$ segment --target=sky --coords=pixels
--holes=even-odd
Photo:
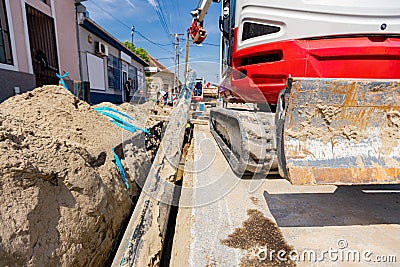
[[[89,13],[89,17],[114,36],[121,41],[131,41],[131,27],[134,25],[136,33],[134,33],[133,42],[136,47],[141,47],[148,51],[150,55],[172,71],[174,70],[174,53],[173,39],[169,36],[176,33],[185,34],[181,37],[180,50],[180,63],[183,64],[185,57],[185,41],[187,29],[191,26],[192,19],[190,12],[198,6],[200,0],[88,0],[81,3],[86,6]],[[199,77],[205,77],[207,81],[218,82],[219,62],[219,53],[220,34],[218,22],[221,11],[221,3],[212,3],[204,22],[204,27],[207,32],[207,37],[201,47],[191,44],[189,51],[189,63],[191,68],[195,69]]]

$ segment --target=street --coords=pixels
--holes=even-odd
[[[246,263],[259,264],[267,263],[270,254],[274,258],[282,247],[275,248],[267,241],[264,247],[250,247],[244,243],[242,250],[225,245],[230,243],[228,237],[235,239],[232,233],[239,234],[247,231],[254,235],[269,235],[266,231],[257,232],[257,227],[263,220],[270,221],[282,231],[283,242],[293,249],[292,255],[297,261],[297,266],[307,266],[319,264],[330,265],[366,265],[384,259],[395,262],[397,255],[400,242],[399,230],[400,204],[400,189],[399,185],[383,186],[293,186],[287,181],[275,176],[264,180],[242,179],[233,174],[223,155],[219,150],[206,125],[196,125],[194,135],[193,161],[188,160],[185,172],[183,187],[190,187],[192,194],[182,195],[181,204],[193,203],[193,207],[179,207],[174,243],[185,240],[189,243],[173,247],[171,266],[239,266]],[[255,226],[246,229],[242,223],[252,221],[248,214],[258,215],[262,214],[258,219]],[[257,254],[262,256],[256,262],[252,260]],[[268,252],[267,258],[262,252]],[[387,261],[384,266],[390,266]],[[250,222],[245,225],[252,226]],[[193,168],[192,172],[187,168]]]

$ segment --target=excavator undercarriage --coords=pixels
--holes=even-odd
[[[240,176],[247,172],[263,174],[268,174],[272,168],[277,169],[276,146],[274,114],[269,112],[254,111],[241,109],[239,110],[219,108],[213,108],[210,112],[210,127],[213,135],[235,173]]]

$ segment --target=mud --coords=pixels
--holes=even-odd
[[[390,111],[386,113],[387,125],[390,127],[395,128],[395,130],[400,128],[400,112],[398,111]]]
[[[390,111],[386,113],[385,124],[382,129],[381,132],[382,152],[388,154],[389,154],[393,151],[394,147],[395,147],[399,146],[400,134],[400,112],[398,111]]]
[[[285,240],[277,224],[264,216],[262,212],[254,209],[251,209],[247,211],[249,218],[242,223],[243,228],[238,228],[225,239],[220,242],[225,245],[234,248],[238,248],[244,250],[246,256],[243,257],[241,261],[241,266],[295,266],[295,263],[290,260],[289,253],[293,249]],[[280,250],[286,251],[286,255],[281,255],[282,261],[278,259],[277,254]],[[274,255],[272,251],[276,251]]]
[[[325,105],[321,105],[321,104],[316,106],[316,110],[320,113],[325,122],[329,125],[331,123],[335,116],[339,114],[342,110],[342,108],[340,107]]]
[[[251,200],[253,204],[258,205],[259,203],[259,199],[256,197],[252,196],[251,198],[250,196],[250,200]]]
[[[318,105],[312,110],[307,110],[304,112],[299,110],[300,117],[302,121],[300,123],[299,131],[287,130],[286,133],[288,136],[299,139],[301,141],[305,141],[310,138],[318,139],[326,143],[332,142],[333,139],[337,137],[341,137],[345,139],[355,141],[353,142],[358,143],[367,137],[368,137],[367,133],[363,132],[355,126],[351,125],[348,125],[337,127],[336,128],[331,125],[332,121],[337,120],[338,115],[342,112],[342,108],[340,107],[325,105]],[[320,117],[323,119],[323,123],[317,125],[313,120]]]

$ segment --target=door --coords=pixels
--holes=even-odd
[[[125,82],[126,82],[128,78],[127,76],[127,72],[125,71],[123,71],[122,74],[122,78],[123,88],[122,92],[123,98],[123,102],[126,102],[128,98],[128,96],[126,94],[125,86]]]
[[[56,39],[54,21],[52,18],[32,7],[26,4],[26,11],[28,28],[30,45],[33,69],[36,80],[36,86],[39,87],[48,84],[58,84],[58,78],[55,76],[58,71],[58,61]]]

